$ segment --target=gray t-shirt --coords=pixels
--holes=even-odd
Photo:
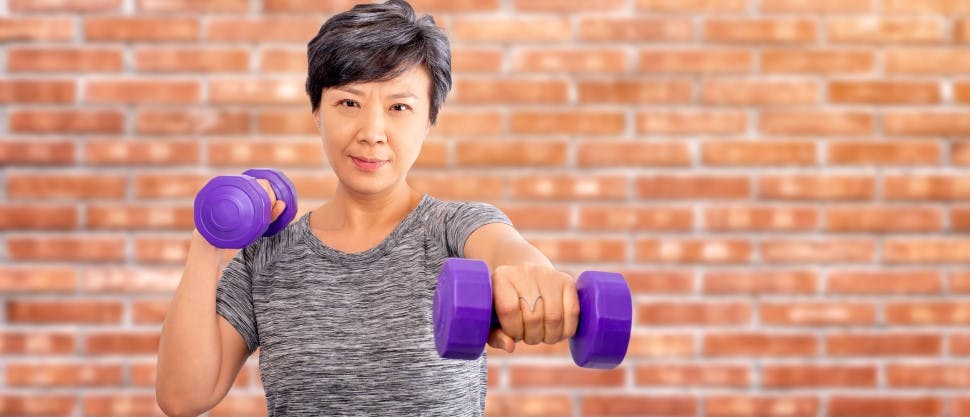
[[[240,251],[225,269],[217,287],[217,312],[236,328],[252,353],[259,347],[259,367],[270,416],[410,415],[419,416],[480,416],[484,414],[487,374],[486,357],[470,361],[439,358],[435,348],[432,318],[433,297],[440,268],[447,257],[464,257],[464,244],[471,233],[487,223],[511,223],[502,211],[486,203],[445,202],[425,194],[417,207],[378,245],[361,253],[345,253],[323,244],[309,228],[309,212],[275,236],[261,239]]]

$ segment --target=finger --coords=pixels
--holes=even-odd
[[[543,317],[544,313],[543,306],[546,303],[541,299],[542,294],[534,276],[535,273],[543,273],[529,266],[516,270],[516,274],[521,274],[521,278],[512,281],[517,293],[520,298],[520,308],[522,317],[523,329],[523,340],[530,345],[535,345],[541,343],[544,338],[544,332]]]
[[[257,181],[268,194],[271,204],[278,200],[268,180],[264,179],[257,179]]]
[[[544,312],[543,316],[544,332],[544,337],[543,342],[549,344],[554,344],[562,340],[564,319],[562,292],[563,281],[569,279],[568,275],[560,272],[552,271],[542,276],[539,282],[540,290],[543,295],[543,302]]]
[[[272,210],[271,221],[275,221],[285,210],[286,206],[285,202],[281,200],[277,200],[274,204]]]
[[[494,348],[504,350],[510,353],[514,352],[515,342],[512,338],[503,332],[502,329],[493,329],[490,334],[488,340],[488,345]]]
[[[575,280],[571,279],[564,284],[562,289],[563,321],[563,333],[562,338],[567,339],[572,338],[575,334],[579,323],[580,305]]]
[[[501,325],[502,331],[514,340],[522,340],[523,336],[523,325],[521,312],[519,302],[518,294],[511,282],[508,278],[508,274],[501,268],[497,268],[492,277],[493,293],[493,302],[495,311]]]

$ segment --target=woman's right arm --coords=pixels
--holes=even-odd
[[[234,327],[216,313],[216,290],[221,271],[221,250],[212,246],[195,230],[193,234],[183,274],[163,323],[157,362],[156,397],[159,406],[164,413],[170,416],[196,416],[212,408],[224,398],[248,356],[248,349],[242,337]]]

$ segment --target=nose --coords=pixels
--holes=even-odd
[[[363,115],[360,123],[357,140],[360,142],[366,142],[373,145],[379,143],[387,141],[387,136],[385,130],[385,116],[382,110],[378,107],[373,107]]]

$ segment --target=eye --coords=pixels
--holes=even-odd
[[[339,105],[343,107],[359,107],[358,103],[355,101],[347,99],[346,99],[338,101],[338,105]],[[345,106],[344,103],[349,103],[352,105],[348,106]]]
[[[399,104],[392,105],[391,108],[396,110],[401,111],[409,110],[410,108],[411,107],[407,105],[402,103],[397,103]]]

